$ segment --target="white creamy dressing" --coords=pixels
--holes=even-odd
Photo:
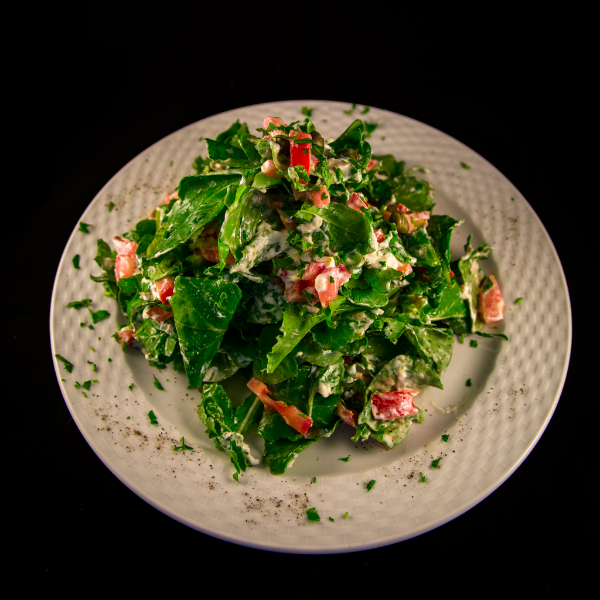
[[[145,283],[149,284],[150,292],[140,292],[140,296],[143,300],[147,301],[158,300],[160,301],[160,297],[157,289],[155,284],[150,282],[151,281],[145,278],[142,278],[142,285]]]
[[[312,233],[316,231],[320,231],[320,228],[323,223],[323,219],[319,216],[315,215],[312,220],[308,223],[304,224],[298,226],[297,229],[301,234],[304,241],[310,244],[313,244]]]
[[[318,393],[325,398],[329,397],[332,393],[331,386],[329,383],[319,382],[319,384],[317,390]]]
[[[352,168],[351,164],[347,161],[341,159],[329,158],[328,161],[328,166],[330,173],[335,174],[336,167],[337,168],[341,169],[342,173],[343,180],[349,179],[351,172]]]
[[[307,306],[306,308],[307,312],[315,314],[319,312],[319,307],[315,306]]]
[[[378,250],[373,253],[365,255],[365,263],[367,268],[376,269],[382,269],[389,268],[399,270],[399,268],[402,264],[392,253],[388,252],[384,253]]]
[[[225,432],[222,437],[222,446],[227,450],[231,450],[231,444],[228,440],[233,438],[242,451],[246,456],[249,463],[253,466],[259,465],[260,461],[252,456],[250,452],[251,452],[249,445],[243,442],[243,436],[236,432]]]
[[[378,308],[370,310],[372,313],[378,316],[384,314],[384,312],[382,309]]]

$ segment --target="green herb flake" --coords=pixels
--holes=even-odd
[[[471,167],[464,162],[462,160],[460,163],[463,169],[471,169]]]
[[[154,386],[159,390],[164,391],[164,387],[161,384],[157,379],[156,376],[152,376],[154,377]]]
[[[193,450],[193,448],[189,446],[186,445],[184,441],[184,437],[182,437],[181,440],[181,446],[178,446],[174,445],[174,450],[176,451],[183,450],[181,451],[189,450]]]
[[[91,361],[88,360],[87,363],[88,364],[92,365],[92,371],[95,372],[96,372],[97,369],[96,364]]]
[[[80,269],[79,263],[80,257],[80,256],[81,255],[77,254],[73,257],[72,261],[73,267],[76,269]]]
[[[490,334],[476,331],[475,334],[481,337],[490,338],[496,337],[500,337],[506,340],[507,341],[509,341],[509,338],[504,334]]]
[[[85,327],[85,322],[81,322],[80,325],[81,328]]]
[[[333,276],[330,276],[330,283],[335,283],[335,280]]]
[[[427,480],[425,476],[422,472],[419,473],[420,477],[420,481],[422,482],[426,482]]]
[[[317,510],[313,507],[314,508],[309,508],[306,512],[308,520],[313,521],[320,521],[320,517],[317,512]]]
[[[472,382],[471,379],[468,379],[466,383],[467,388],[468,387],[471,387],[472,386]]]
[[[375,485],[376,481],[375,480],[371,480],[367,483],[365,483],[365,486],[367,490],[367,492],[370,492],[371,490]]]
[[[108,358],[108,362],[112,362],[112,359],[110,358]]]
[[[74,365],[69,361],[60,355],[55,353],[55,357],[62,362],[63,362],[65,370],[69,373],[71,373]]]
[[[134,383],[131,383],[128,387],[129,390],[132,391],[133,391],[134,385]]]
[[[432,461],[431,466],[431,468],[437,468],[435,469],[441,468],[439,465],[441,458],[439,458]]]
[[[514,303],[516,305],[520,304],[523,300],[523,298],[521,297],[517,299]]]
[[[338,459],[339,461],[348,462],[350,457],[348,456],[349,457],[341,458]]]
[[[94,347],[90,347],[90,349],[92,352],[96,352],[95,351]]]
[[[459,343],[462,344],[464,343],[464,333],[462,333],[460,334]]]
[[[129,420],[131,417],[129,416],[125,419]]]
[[[513,197],[511,197],[511,201],[513,201],[514,203],[515,199],[514,197]]]
[[[172,159],[169,163],[169,167],[172,167],[173,166],[173,162]]]
[[[92,224],[87,224],[83,222],[80,222],[79,224],[78,231],[79,231],[86,234],[90,233],[88,229],[91,225]]]
[[[326,119],[322,119],[322,122],[326,123],[329,121]]]
[[[328,517],[329,521],[334,522],[334,518],[330,517]]]
[[[88,329],[93,330],[94,330],[94,329],[93,325],[89,324],[88,327]]]
[[[444,434],[440,437],[442,437],[443,442],[448,442],[450,436],[448,435],[450,434]]]
[[[108,212],[112,212],[113,209],[115,205],[111,200],[108,205]]]
[[[356,103],[353,103],[351,108],[347,110],[343,110],[344,114],[350,115],[355,111],[356,107]]]
[[[478,346],[478,344],[477,340],[470,340],[470,347],[475,348],[479,347]]]
[[[88,310],[92,319],[93,324],[96,324],[101,321],[109,317],[110,313],[109,312],[105,310],[101,310],[94,312],[92,312],[90,308]]]
[[[66,306],[66,308],[74,308],[78,310],[81,308],[87,307],[92,301],[91,299],[84,299],[82,300],[69,302]]]
[[[381,141],[385,141],[386,137],[387,136],[382,136],[381,139]]]
[[[150,410],[148,414],[148,416],[152,425],[158,425],[158,421],[153,410]]]
[[[309,108],[305,106],[302,106],[301,111],[302,114],[310,118],[312,115],[314,109],[313,108]]]
[[[345,512],[342,518],[345,519],[347,519],[349,515],[349,513],[347,512]]]
[[[370,111],[370,107],[366,105],[360,113],[361,114],[366,114]]]
[[[312,482],[312,484],[316,483],[316,477],[313,477]]]

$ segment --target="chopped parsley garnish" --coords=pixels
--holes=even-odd
[[[55,354],[55,357],[62,362],[63,362],[64,366],[64,367],[67,371],[67,372],[71,373],[74,365],[69,361],[63,357],[58,354]]]
[[[335,280],[333,276],[330,276],[330,283],[335,283]]]
[[[129,390],[132,391],[134,387],[134,383],[131,383],[128,387]]]
[[[517,299],[514,303],[516,305],[520,304],[523,300],[523,298],[521,297]]]
[[[343,519],[347,519],[349,514],[348,512],[345,512],[343,516]]]
[[[169,167],[172,167],[173,166],[173,162],[172,159],[169,163]]]
[[[345,462],[348,462],[350,457],[349,456],[344,458],[339,458],[338,460]]]
[[[511,201],[513,201],[514,203],[515,199],[514,197],[513,197],[511,197]]]
[[[355,111],[356,107],[356,103],[353,103],[351,108],[343,111],[345,114],[350,115]]]
[[[77,254],[73,257],[72,262],[73,266],[75,269],[79,269],[80,268],[79,264],[80,256],[81,255]]]
[[[386,137],[387,136],[382,136],[381,139],[383,141],[385,141]]]
[[[106,319],[110,316],[109,312],[105,310],[101,310],[94,312],[92,312],[90,308],[88,310],[92,319],[92,322],[95,324],[102,320]]]
[[[478,346],[478,344],[477,340],[471,340],[470,343],[470,347],[475,348],[479,347]]]
[[[427,480],[425,476],[422,472],[419,473],[420,477],[420,481],[422,482],[426,482]]]
[[[74,308],[78,310],[79,309],[85,307],[86,307],[93,301],[90,299],[82,299],[84,300],[77,301],[73,301],[67,304],[66,307],[69,308]]]
[[[152,425],[157,425],[158,423],[158,421],[153,410],[150,410],[148,414],[148,416]]]
[[[328,517],[329,521],[334,522],[334,519],[332,517]]]
[[[189,450],[193,450],[193,448],[189,446],[186,445],[184,441],[184,437],[182,437],[181,440],[181,446],[178,446],[174,445],[174,450],[176,451],[183,450],[181,451]]]
[[[93,330],[94,330],[94,329],[93,325],[89,324],[88,327],[88,329]]]
[[[509,341],[509,338],[504,334],[490,334],[482,332],[477,332],[476,330],[475,334],[481,337],[490,338],[497,337],[501,337],[507,341]]]
[[[442,458],[439,458],[432,461],[431,466],[433,468],[440,468],[439,463],[441,459]]]
[[[108,212],[111,212],[115,205],[111,200],[108,205]]]
[[[462,160],[460,163],[463,169],[470,169],[471,167],[464,162]]]
[[[312,482],[313,484],[316,483],[316,477],[313,477]]]
[[[88,360],[87,363],[88,364],[92,365],[92,371],[95,372],[96,372],[97,369],[96,364],[91,361]]]
[[[308,117],[311,117],[314,109],[306,107],[307,106],[302,106],[301,111],[302,114]]]
[[[314,507],[306,510],[306,512],[308,520],[313,521],[320,521],[320,517],[317,512],[317,511]]]
[[[360,113],[361,114],[366,114],[370,111],[370,107],[367,106],[366,105]]]
[[[78,231],[79,231],[86,234],[90,233],[88,229],[91,225],[83,222],[80,222],[79,224]]]
[[[369,492],[370,492],[372,488],[373,488],[376,482],[375,480],[371,480],[367,483],[365,483],[365,485],[368,493]]]
[[[441,437],[444,442],[448,442],[450,436],[448,435],[450,434],[443,434]]]
[[[471,387],[472,386],[472,382],[471,379],[468,379],[466,383],[467,388],[468,387]]]
[[[93,352],[95,352],[95,349],[92,347],[90,347],[90,350]]]
[[[164,387],[161,384],[157,379],[156,376],[152,376],[154,377],[154,386],[159,390],[164,391]]]
[[[87,380],[89,381],[86,381],[82,384],[76,381],[74,386],[77,390],[78,389],[82,388],[88,391],[90,390],[91,385],[92,381],[91,380]]]
[[[329,121],[326,119],[322,119],[322,122],[326,123]]]
[[[462,344],[464,343],[464,333],[462,333],[460,334],[459,343]]]
[[[85,327],[85,322],[81,322],[80,325],[81,328]]]
[[[112,362],[112,359],[110,358],[108,358],[108,362]]]
[[[364,121],[365,128],[367,132],[368,135],[372,134],[379,125],[377,122],[371,123]]]

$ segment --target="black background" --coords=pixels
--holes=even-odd
[[[556,23],[525,23],[517,18],[491,32],[492,19],[462,26],[432,29],[426,14],[410,17],[402,13],[376,19],[358,14],[345,31],[313,21],[295,29],[281,16],[266,24],[260,13],[243,20],[230,14],[213,22],[205,15],[196,22],[158,15],[148,20],[121,13],[110,18],[88,11],[77,28],[51,29],[35,40],[36,58],[15,64],[12,98],[16,107],[6,120],[20,129],[7,168],[20,183],[10,187],[6,202],[9,246],[18,259],[21,289],[9,291],[17,306],[3,327],[13,357],[6,372],[7,458],[3,463],[2,478],[14,564],[32,584],[60,585],[79,596],[94,595],[123,575],[130,591],[167,584],[173,595],[192,587],[197,593],[252,592],[267,583],[272,592],[291,598],[314,598],[324,593],[395,594],[409,589],[445,593],[504,588],[546,592],[569,580],[574,589],[588,577],[587,541],[598,535],[597,503],[592,502],[597,463],[587,444],[593,429],[588,417],[581,418],[581,402],[593,400],[580,383],[587,380],[584,351],[578,346],[579,302],[584,296],[582,269],[572,257],[565,208],[573,209],[577,200],[567,179],[574,177],[582,159],[571,133],[586,116],[581,100],[587,93],[579,84],[576,98],[565,83],[572,50],[569,41],[553,34]],[[85,208],[111,176],[148,146],[181,127],[208,116],[244,105],[299,98],[347,101],[385,108],[431,125],[467,144],[499,169],[522,192],[542,220],[561,258],[571,295],[575,331],[571,365],[559,405],[544,435],[520,468],[496,492],[461,517],[423,536],[390,547],[339,556],[295,556],[270,553],[228,544],[185,527],[152,508],[121,484],[96,457],[74,425],[56,382],[47,334],[52,283],[64,246]]]

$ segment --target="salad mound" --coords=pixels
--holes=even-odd
[[[237,121],[214,139],[206,139],[208,156],[194,160],[195,175],[185,177],[156,210],[153,218],[140,220],[133,230],[112,239],[115,250],[99,239],[96,261],[104,275],[91,278],[104,284],[105,294],[116,298],[128,322],[113,336],[124,347],[140,345],[149,363],[162,370],[170,363],[175,370],[185,369],[190,386],[201,390],[198,414],[215,446],[229,454],[237,474],[258,463],[243,436],[254,425],[264,441],[263,461],[275,475],[283,474],[303,449],[332,434],[341,422],[350,426],[354,442],[374,439],[391,449],[405,439],[413,422],[422,423],[424,413],[413,403],[423,385],[442,387],[441,376],[450,363],[455,336],[473,333],[504,317],[504,302],[495,276],[484,276],[478,261],[489,257],[491,249],[486,243],[473,249],[470,235],[462,258],[451,263],[450,240],[454,228],[462,224],[450,216],[434,214],[434,189],[417,175],[424,167],[408,169],[391,155],[372,157],[367,124],[357,119],[337,139],[326,141],[309,118],[286,125],[281,118],[268,116],[255,137],[244,123]],[[237,373],[245,377],[251,396],[235,407],[220,383]]]

